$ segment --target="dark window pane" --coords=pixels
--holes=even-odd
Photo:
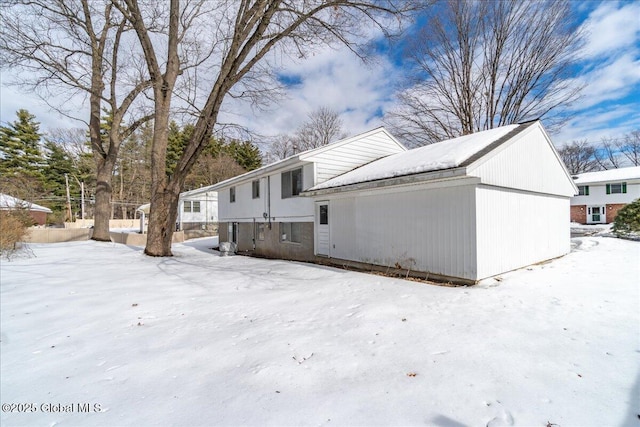
[[[321,225],[327,225],[328,223],[328,205],[320,205],[319,208],[319,220]]]

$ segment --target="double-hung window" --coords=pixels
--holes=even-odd
[[[588,196],[589,194],[589,186],[578,186],[578,195],[583,196]]]
[[[236,199],[236,189],[235,187],[231,187],[229,191],[230,199],[230,203],[235,203]]]
[[[627,185],[626,181],[621,183],[616,183],[606,184],[606,194],[623,194],[627,193]]]
[[[299,195],[302,191],[303,183],[302,168],[298,168],[290,171],[285,172],[281,174],[281,197],[282,199],[294,197]]]
[[[260,197],[260,180],[255,180],[253,181],[252,182],[252,198],[255,199],[259,199]]]
[[[200,211],[200,201],[188,201],[188,200],[183,202],[183,212],[189,213],[193,212],[195,213],[199,213]]]

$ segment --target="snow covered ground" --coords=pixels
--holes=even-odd
[[[143,256],[141,248],[92,241],[30,246],[33,254],[0,264],[1,362],[1,425],[50,426],[340,425],[525,426],[640,426],[640,243],[605,237],[576,238],[573,253],[555,261],[506,274],[473,287],[449,288],[306,264],[241,257],[218,257],[211,252],[212,238],[174,245],[175,258],[162,259]]]

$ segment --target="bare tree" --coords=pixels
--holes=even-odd
[[[342,121],[340,118],[339,113],[327,107],[321,107],[308,115],[308,120],[299,127],[294,138],[300,151],[321,147],[345,136],[342,130]]]
[[[265,155],[265,163],[271,163],[294,155],[298,150],[295,139],[293,136],[281,134],[273,138]]]
[[[389,114],[387,120],[399,137],[416,146],[534,118],[544,118],[548,128],[553,128],[569,118],[565,107],[577,99],[581,89],[570,80],[582,38],[581,32],[572,23],[569,0],[512,0],[492,1],[451,0],[438,3],[432,10],[424,27],[407,49],[409,59],[415,66],[411,75],[410,86],[399,94],[399,108]]]
[[[275,67],[272,61],[277,48],[281,55],[293,54],[302,58],[315,46],[339,41],[346,44],[355,52],[358,47],[355,42],[366,28],[365,22],[376,25],[384,34],[400,13],[413,7],[411,1],[375,0],[241,0],[185,2],[152,3],[152,8],[143,10],[137,0],[112,0],[134,28],[144,52],[149,76],[152,80],[155,118],[152,151],[152,195],[147,243],[145,253],[152,256],[171,256],[171,244],[180,192],[190,171],[210,140],[223,102],[227,96],[247,97],[257,103],[273,86],[269,74]],[[213,77],[205,84],[204,96],[183,96],[178,99],[190,100],[192,110],[198,117],[193,131],[171,176],[165,174],[165,162],[169,121],[174,91],[181,87],[179,77],[188,78],[198,75],[196,66],[206,65],[207,75]],[[149,29],[150,22],[166,22],[165,30],[157,38]]]
[[[92,150],[96,167],[95,214],[93,240],[110,240],[109,231],[110,206],[112,193],[111,180],[121,142],[150,116],[133,117],[129,114],[139,94],[149,87],[149,81],[142,77],[135,53],[126,41],[126,34],[130,27],[110,1],[76,0],[16,0],[3,6],[2,21],[0,28],[0,63],[5,68],[13,68],[22,72],[16,75],[16,84],[34,91],[51,106],[58,111],[84,122],[88,125]],[[77,93],[89,98],[89,118],[84,120],[68,112],[66,106],[51,100],[59,96],[66,96],[70,101]],[[105,136],[101,126],[101,114],[104,107],[110,112],[110,123]]]
[[[603,137],[599,146],[594,148],[594,157],[600,168],[605,170],[619,168],[621,165],[620,153],[614,139]]]
[[[635,130],[624,136],[624,141],[620,142],[616,144],[620,152],[630,161],[633,166],[640,166],[640,130]]]
[[[578,141],[573,141],[561,147],[558,152],[570,174],[576,174],[598,170],[598,162],[595,157],[595,148],[588,144],[587,140],[582,140]]]
[[[279,135],[272,139],[272,141],[266,154],[267,162],[272,162],[277,160],[286,158],[299,152],[323,146],[346,136],[342,129],[342,120],[337,112],[327,107],[321,107],[309,114],[307,120],[297,128],[294,135]]]

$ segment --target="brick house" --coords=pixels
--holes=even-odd
[[[47,214],[53,213],[50,209],[40,205],[22,200],[5,194],[0,193],[0,210],[20,210],[22,209],[27,210],[33,220],[35,225],[46,225]]]
[[[627,204],[640,197],[640,166],[577,174],[573,176],[574,182],[580,193],[571,199],[571,222],[583,224],[603,224],[613,222],[619,210]]]

